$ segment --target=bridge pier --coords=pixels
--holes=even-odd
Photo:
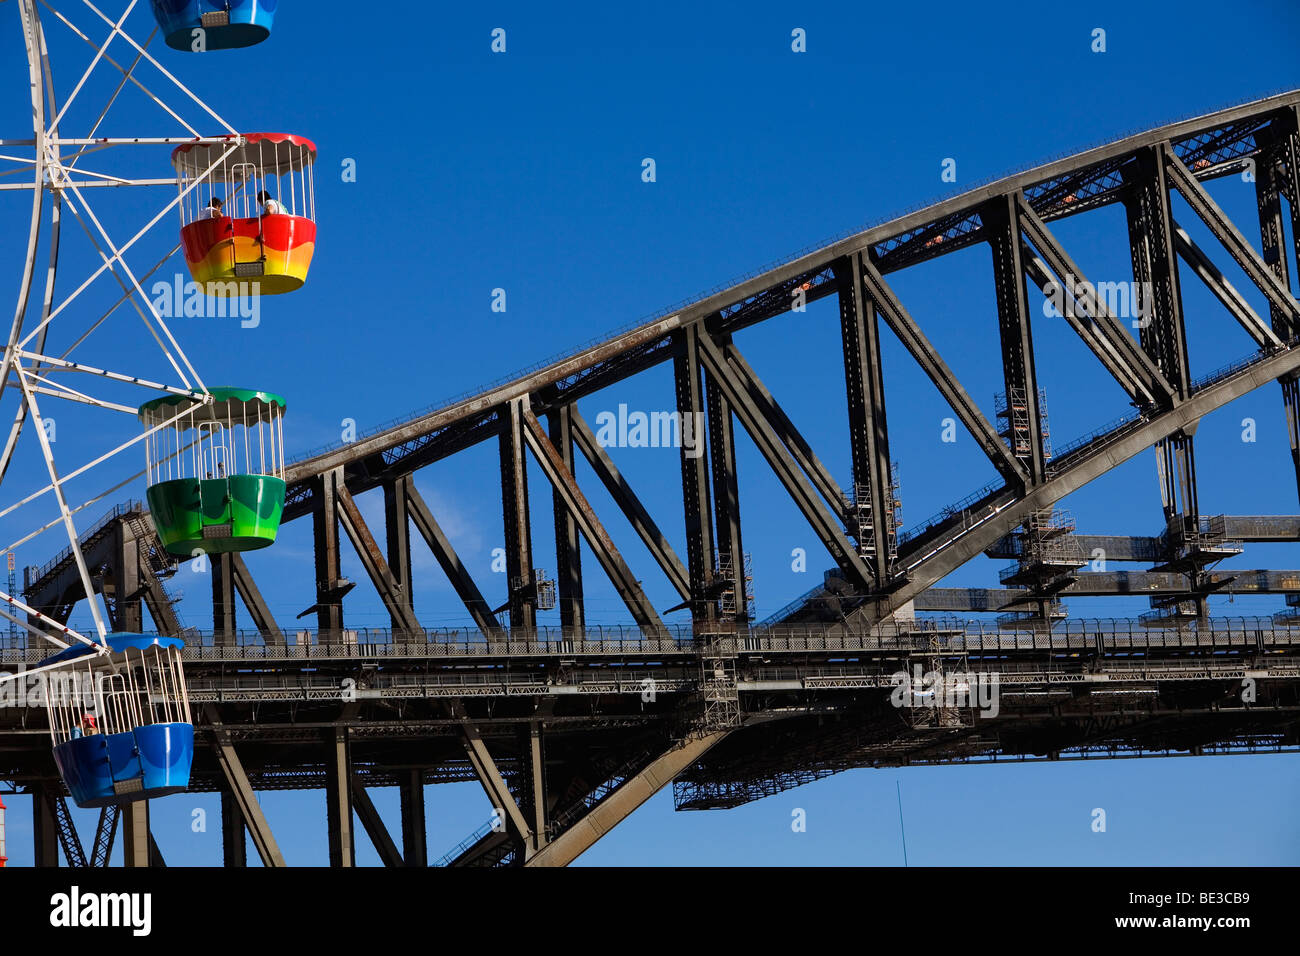
[[[213,608],[213,620],[214,642],[217,646],[235,643],[237,631],[233,555],[226,553],[211,556],[210,562]]]
[[[423,770],[410,770],[408,776],[400,783],[400,795],[402,838],[402,854],[405,867],[428,867],[427,842]]]
[[[326,791],[329,863],[330,867],[355,867],[355,852],[352,815],[350,748],[347,731],[343,728],[337,728],[328,734],[328,746]]]
[[[123,837],[123,866],[130,868],[139,868],[148,867],[152,864],[149,801],[145,800],[127,804],[122,811]]]
[[[246,827],[234,793],[224,789],[221,793],[221,814],[223,857],[223,865],[228,868],[243,868],[247,866]]]
[[[33,820],[32,832],[33,836],[33,865],[37,867],[56,867],[60,866],[57,827],[52,804],[49,798],[49,784],[39,784],[30,790]]]

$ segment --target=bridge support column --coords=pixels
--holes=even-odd
[[[350,752],[347,730],[340,728],[329,733],[326,789],[329,863],[330,867],[355,867],[355,855],[352,815]]]
[[[1260,157],[1256,167],[1256,196],[1262,243],[1262,259],[1284,288],[1292,290],[1280,197],[1285,190],[1290,201],[1292,231],[1298,259],[1300,259],[1300,185],[1300,170],[1295,169],[1300,157],[1297,133],[1293,129],[1289,135],[1275,137]],[[1278,379],[1281,387],[1298,493],[1300,496],[1300,381],[1295,374]],[[1290,340],[1291,332],[1287,314],[1272,303],[1270,309],[1273,331],[1286,342]]]
[[[580,640],[585,619],[580,540],[580,534],[576,518],[569,510],[558,488],[553,490],[553,506],[555,525],[558,597],[562,627]],[[573,406],[567,405],[559,408],[548,416],[549,439],[556,449],[563,468],[571,475],[575,474],[575,464],[573,430]]]
[[[212,586],[214,643],[218,645],[233,645],[236,640],[237,625],[236,621],[235,580],[232,554],[217,554],[210,557],[211,580]]]
[[[994,272],[1007,408],[1007,434],[1013,455],[1023,462],[1030,484],[1037,484],[1044,480],[1046,473],[1046,450],[1026,289],[1026,275],[1022,252],[1022,239],[1018,197],[1013,194],[991,202],[981,214],[989,233]],[[1016,402],[1023,402],[1023,420],[1017,414]]]
[[[698,326],[689,326],[675,332],[674,371],[677,410],[679,419],[681,446],[680,454],[687,547],[687,563],[690,587],[690,609],[694,623],[712,622],[716,616],[716,608],[710,594],[715,573],[708,464],[703,424],[707,415],[702,379]]]
[[[501,410],[502,427],[499,442],[505,547],[509,595],[508,606],[511,630],[533,631],[536,627],[536,590],[533,565],[523,418],[526,398],[510,401]]]
[[[428,867],[425,807],[425,797],[422,770],[412,770],[401,783],[400,788],[402,831],[402,854],[405,867]]]
[[[414,620],[410,541],[410,515],[408,489],[412,488],[413,478],[409,474],[397,478],[385,480],[383,484],[387,564],[396,584],[396,596],[407,619]],[[402,613],[394,613],[390,615],[392,629],[399,630],[405,625]]]
[[[529,726],[526,734],[521,731],[521,745],[527,747],[530,786],[528,796],[528,807],[531,817],[530,821],[532,828],[531,849],[534,854],[548,843],[547,828],[547,805],[546,782],[542,727],[540,722],[534,721]]]
[[[143,609],[141,597],[142,587],[139,548],[137,541],[130,533],[125,522],[118,522],[115,534],[116,566],[114,570],[114,628],[120,631],[137,633],[143,630]]]
[[[338,508],[335,488],[343,479],[342,469],[335,469],[315,478],[313,522],[317,596],[316,610],[319,630],[322,634],[336,634],[343,629],[342,588],[339,541]]]
[[[125,805],[122,811],[123,835],[123,863],[125,867],[136,868],[150,867],[151,863],[151,844],[149,802],[145,800]]]
[[[221,814],[223,857],[223,866],[229,868],[243,868],[247,866],[246,826],[234,794],[228,790],[222,790],[221,795]]]
[[[35,787],[30,792],[32,804],[33,822],[32,830],[33,838],[33,859],[35,867],[59,867],[59,849],[57,827],[54,812],[48,791],[49,787],[43,784]]]
[[[748,582],[746,578],[739,510],[739,498],[735,451],[734,421],[731,406],[712,377],[707,375],[705,385],[708,428],[708,445],[711,467],[716,543],[719,573],[728,575],[729,580],[724,588],[731,588],[731,600],[724,600],[719,612],[732,623],[748,626]]]
[[[880,345],[878,316],[871,300],[864,294],[860,258],[856,255],[840,262],[835,269],[840,282],[839,301],[854,487],[852,494],[858,521],[850,523],[850,530],[855,531],[859,553],[867,563],[878,586],[883,586],[890,577],[893,546],[897,531],[893,526],[894,500]]]

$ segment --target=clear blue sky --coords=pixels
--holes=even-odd
[[[261,325],[246,330],[230,319],[177,319],[172,327],[209,384],[255,385],[287,395],[290,454],[340,440],[346,418],[363,429],[489,382],[828,238],[966,189],[974,182],[1182,116],[1300,85],[1300,13],[1291,2],[1150,4],[1092,2],[1087,12],[1024,3],[988,10],[966,4],[826,5],[812,13],[790,3],[583,5],[559,13],[510,2],[483,12],[401,1],[364,20],[350,3],[285,0],[272,39],[254,49],[198,56],[157,47],[159,60],[241,130],[295,131],[317,141],[318,251],[305,289],[263,303]],[[662,793],[583,860],[595,863],[900,863],[895,780],[901,780],[912,863],[1300,863],[1300,763],[1285,756],[855,771],[733,811],[676,815]],[[738,345],[839,480],[849,484],[849,458],[835,304],[830,300],[740,334]],[[1294,513],[1297,504],[1278,390],[1265,389],[1205,419],[1196,437],[1203,513]],[[940,443],[940,420],[952,413],[895,341],[886,350],[892,452],[899,462],[905,527],[992,480],[994,472],[969,438]],[[987,413],[999,388],[994,298],[984,245],[890,278],[892,286]],[[761,617],[808,589],[830,561],[747,438],[739,446],[741,506]],[[495,446],[486,444],[420,472],[416,481],[491,601],[504,600],[505,578],[490,571],[491,551],[501,543]],[[1126,412],[1126,399],[1061,323],[1040,319],[1034,329],[1054,440],[1061,444]],[[1153,456],[1149,452],[1065,501],[1090,533],[1157,533],[1161,519]],[[248,564],[284,624],[313,602],[310,523],[298,521]],[[187,794],[154,803],[155,832],[170,863],[219,861],[216,800]],[[1052,227],[1093,281],[1131,279],[1122,212],[1111,208]],[[1190,278],[1184,281],[1194,377],[1251,352],[1250,339]],[[681,549],[679,466],[672,450],[614,449],[615,459]],[[264,804],[290,862],[323,863],[323,795],[265,793]],[[173,380],[133,317],[122,310],[77,352],[83,362]],[[58,405],[56,454],[66,470],[136,433],[132,418]],[[0,3],[0,138],[25,136],[30,128],[16,6]],[[487,819],[488,803],[475,785],[430,789],[430,854],[435,857]],[[89,197],[115,241],[129,237],[173,193],[165,186]],[[580,403],[587,420],[622,403],[645,411],[672,409],[671,376],[661,367]],[[415,547],[416,609],[428,626],[463,623],[464,613],[427,551]],[[0,314],[17,286],[27,215],[24,196],[0,192]],[[126,90],[103,126],[106,135],[173,135],[176,127],[133,88]],[[678,601],[627,525],[605,508],[611,532],[659,608]],[[66,98],[90,51],[47,15],[57,86]],[[388,619],[357,561],[344,550],[344,574],[361,582],[345,608],[350,626],[385,626]],[[175,579],[186,624],[210,627],[209,579],[186,568]],[[142,147],[96,162],[104,171],[169,176],[168,149]],[[537,565],[553,568],[550,496],[538,471],[531,474]],[[0,496],[8,503],[47,481],[30,434]],[[111,72],[98,74],[70,111],[65,133],[84,133],[111,92]],[[1233,178],[1210,185],[1211,195],[1253,236],[1253,188]],[[87,275],[93,254],[73,222],[59,264],[65,294]],[[588,618],[619,623],[627,613],[589,560]],[[77,483],[71,497],[88,498],[141,466],[135,453]],[[142,273],[176,240],[171,216],[127,258]],[[13,863],[30,859],[26,797],[8,798]],[[5,544],[53,516],[41,503],[0,521]],[[1252,547],[1237,567],[1296,566],[1287,548]],[[41,564],[65,543],[52,532],[19,550],[19,564]],[[947,584],[992,585],[999,563],[979,558]],[[1074,615],[1138,614],[1141,600],[1074,604]],[[1279,599],[1216,602],[1215,614],[1271,614]],[[1205,249],[1214,247],[1189,210],[1175,203],[1175,215]],[[1261,313],[1265,306],[1225,256],[1215,259]],[[102,279],[76,325],[114,296]],[[1110,815],[1107,834],[1091,833],[1089,813],[1100,805]],[[381,532],[381,500],[372,494],[360,506]],[[396,828],[396,794],[378,793],[375,800]],[[208,833],[190,832],[192,809],[208,808]],[[578,472],[598,508],[608,503],[592,475]],[[791,571],[791,549],[808,549],[809,573]],[[791,809],[807,810],[808,833],[790,833]],[[506,29],[507,53],[490,53],[490,31]],[[1244,417],[1257,420],[1258,442],[1239,440]],[[791,52],[792,29],[806,30],[807,53]],[[491,312],[492,289],[506,289],[507,312]],[[956,159],[957,183],[940,181],[944,159]],[[1106,53],[1091,52],[1093,29],[1106,30]],[[657,182],[641,182],[644,158],[655,159]],[[147,35],[144,4],[127,22]],[[356,160],[357,182],[341,181],[346,159]],[[362,834],[358,859],[376,862]],[[139,392],[98,392],[130,403]],[[64,2],[79,26],[94,22]],[[146,86],[166,84],[142,67]]]

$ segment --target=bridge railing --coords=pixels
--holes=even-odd
[[[892,621],[857,630],[817,623],[760,627],[711,638],[711,647],[738,654],[842,651],[929,653],[941,655],[1018,651],[1093,654],[1100,647],[1108,654],[1141,656],[1168,649],[1193,652],[1239,652],[1242,648],[1300,649],[1300,627],[1264,617],[1215,618],[1194,627],[1145,628],[1135,619],[1066,619],[1049,629],[1012,629],[990,622],[938,617],[905,621]],[[287,643],[269,642],[257,631],[241,631],[229,636],[205,632],[187,635],[183,658],[196,661],[330,659],[473,658],[501,659],[531,657],[554,659],[624,655],[698,657],[699,640],[689,625],[644,632],[634,626],[595,626],[579,631],[562,627],[486,633],[475,629],[435,629],[414,633],[378,628],[325,632],[306,629],[290,635]],[[32,665],[50,655],[51,648],[0,648],[0,663]]]

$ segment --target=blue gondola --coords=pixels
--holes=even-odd
[[[116,633],[105,638],[109,653],[99,654],[85,644],[71,647],[41,662],[68,664],[46,674],[45,694],[56,765],[76,804],[83,809],[119,805],[181,792],[188,786],[193,757],[194,737],[180,657],[181,639],[148,635]]]
[[[278,0],[151,0],[155,17],[169,47],[185,51],[227,49],[251,46],[264,40],[270,35]],[[196,46],[195,30],[203,29],[202,46]]]

